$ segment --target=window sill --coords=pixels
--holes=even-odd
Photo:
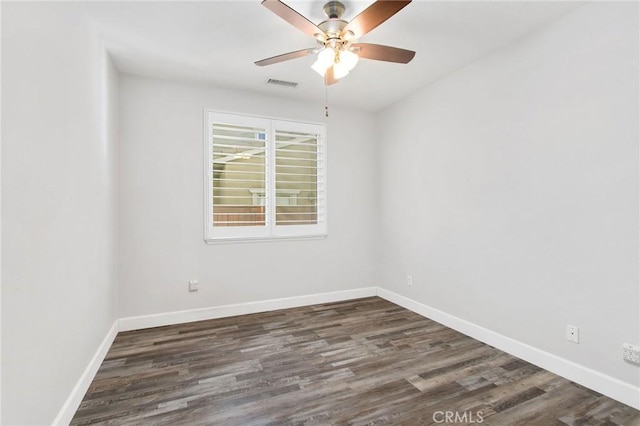
[[[262,237],[226,237],[210,238],[204,240],[207,245],[227,244],[234,243],[244,243],[267,242],[299,241],[316,240],[323,240],[327,238],[328,234],[322,234],[318,235],[310,235],[306,236],[302,235],[276,237],[278,236]]]

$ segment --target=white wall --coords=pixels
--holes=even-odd
[[[638,3],[590,3],[544,29],[502,49],[433,84],[379,114],[381,138],[379,148],[381,226],[384,235],[379,246],[381,286],[445,312],[631,384],[639,385],[640,368],[621,360],[622,342],[640,343],[638,217],[639,172]],[[580,345],[565,341],[565,325],[580,326]],[[406,274],[413,274],[414,286],[406,285]]]
[[[2,144],[0,143],[0,380],[2,379],[2,284],[2,264],[1,260],[2,256],[2,246],[1,242],[2,238]],[[0,381],[0,422],[2,421],[2,384]],[[0,54],[0,83],[2,76],[2,55]],[[0,24],[2,19],[2,3],[0,3]],[[2,124],[2,117],[0,113],[0,132],[1,134]],[[0,84],[0,101],[2,98],[2,84]],[[0,141],[3,139],[0,133]],[[0,33],[0,43],[1,41],[1,31]],[[1,46],[0,48],[0,52],[1,54]],[[1,104],[0,106],[0,112],[1,110]]]
[[[2,382],[3,424],[50,424],[117,315],[125,317],[380,285],[451,314],[638,386],[638,368],[620,360],[621,343],[639,343],[638,234],[638,4],[589,4],[542,31],[505,48],[432,85],[377,115],[333,108],[329,120],[329,236],[326,240],[207,245],[202,241],[202,107],[318,122],[324,121],[322,106],[215,88],[116,75],[79,3],[2,3]],[[581,344],[575,345],[563,340],[566,323],[581,327]],[[200,279],[200,292],[187,293],[188,279]],[[407,288],[405,275],[412,274],[416,285]]]
[[[2,198],[2,387],[3,425],[50,424],[53,420],[116,318],[117,240],[117,75],[80,3],[6,3],[2,4]]]
[[[125,317],[343,290],[370,286],[375,280],[373,273],[373,212],[375,187],[371,184],[374,172],[373,117],[369,114],[332,108],[328,123],[328,206],[329,236],[326,240],[237,243],[207,245],[203,240],[203,108],[317,122],[325,121],[323,105],[304,103],[242,92],[121,75],[120,86],[120,122],[121,126],[120,189],[119,311],[121,317]],[[188,293],[189,279],[199,279],[200,292]]]

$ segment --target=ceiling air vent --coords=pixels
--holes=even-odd
[[[268,79],[267,84],[292,88],[296,88],[298,84],[297,82],[293,82],[281,80],[273,79],[269,78],[271,79]]]

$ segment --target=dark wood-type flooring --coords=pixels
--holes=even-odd
[[[532,425],[640,425],[640,412],[377,297],[119,333],[72,421],[73,425],[100,424],[121,425],[209,425],[380,424],[427,425],[446,424]]]

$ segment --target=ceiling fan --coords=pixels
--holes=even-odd
[[[376,44],[355,42],[360,38],[387,20],[409,4],[412,0],[378,0],[349,22],[341,19],[345,9],[344,5],[338,1],[329,1],[322,8],[328,19],[316,25],[287,5],[279,0],[263,0],[262,5],[295,27],[316,39],[318,47],[295,51],[264,59],[254,63],[260,67],[303,57],[317,53],[317,59],[311,67],[324,77],[325,85],[331,85],[337,83],[339,79],[347,75],[355,66],[360,58],[399,63],[409,63],[415,55],[414,51]]]

